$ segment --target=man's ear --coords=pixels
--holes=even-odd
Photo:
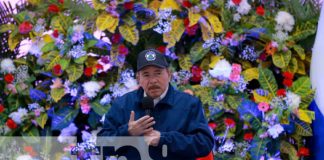
[[[140,75],[139,77],[139,72],[136,72],[136,79],[139,83],[139,79]]]

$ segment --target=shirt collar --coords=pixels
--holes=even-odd
[[[160,97],[156,98],[153,100],[154,104],[155,107],[157,103],[163,99],[166,95],[168,91],[169,87],[169,86],[168,84],[166,90],[162,93]],[[147,95],[145,91],[144,92],[144,97],[148,96]]]

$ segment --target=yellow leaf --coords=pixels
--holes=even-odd
[[[266,96],[262,96],[257,93],[255,89],[253,92],[253,95],[256,103],[265,102],[269,103],[270,99],[269,101],[270,98]]]
[[[211,13],[207,11],[206,10],[205,14],[213,29],[215,33],[218,33],[223,32],[223,28],[222,24],[217,16],[212,14],[213,13]]]
[[[242,74],[243,74],[244,78],[246,81],[250,81],[254,79],[258,79],[259,77],[258,69],[256,68],[250,68],[246,70],[244,70]]]
[[[153,10],[157,16],[159,8],[161,6],[161,2],[158,0],[154,0],[149,4],[149,8]]]
[[[143,25],[142,24],[142,29],[143,31],[151,28],[155,26],[156,24],[157,26],[158,21],[156,20],[152,20],[154,21],[150,21],[150,22]]]
[[[188,14],[189,20],[189,26],[192,26],[198,23],[198,22],[201,17],[202,16],[198,13],[194,13],[192,8],[191,10],[190,8],[189,12],[189,16]]]
[[[93,5],[95,10],[100,10],[100,9],[104,10],[106,7],[106,5],[102,3],[101,3],[97,0],[92,0]]]
[[[315,120],[315,113],[312,111],[299,109],[298,112],[300,120],[301,120],[308,123],[312,123],[312,120]]]
[[[172,0],[163,0],[162,5],[161,3],[160,9],[166,9],[171,8],[172,10],[176,10],[181,11],[180,7],[179,6],[176,1]]]
[[[36,5],[40,4],[41,0],[28,0],[28,3],[32,5]]]
[[[207,23],[200,22],[202,23],[199,23],[201,27],[202,35],[204,41],[206,41],[210,39],[214,38],[214,34],[212,29],[210,25],[206,22]]]
[[[220,61],[222,57],[220,56],[213,55],[212,57],[211,55],[211,61],[209,65],[210,68],[214,68],[214,66],[218,63],[219,59]]]
[[[307,74],[306,73],[305,69],[305,65],[303,61],[299,60],[298,61],[298,66],[297,73],[303,75]]]
[[[104,13],[104,14],[99,15],[96,21],[96,25],[100,30],[104,31],[106,28],[109,32],[114,33],[115,33],[115,30],[118,25],[119,21],[119,18],[113,17],[112,15]]]
[[[182,35],[185,30],[185,28],[182,20],[178,19],[174,19],[176,20],[172,21],[172,28],[170,32],[166,33],[163,34],[163,41],[168,44],[167,48],[173,47],[177,41],[179,41]]]
[[[136,45],[138,43],[139,39],[139,34],[137,28],[136,30],[136,26],[133,26],[123,25],[119,27],[119,31],[125,40],[126,40],[134,45]]]
[[[48,34],[47,34],[43,36],[44,42],[47,43],[53,42],[53,41],[52,37]]]
[[[14,51],[14,50],[19,42],[19,38],[15,35],[12,34],[12,32],[9,36],[8,41],[8,45],[10,50],[13,51]]]

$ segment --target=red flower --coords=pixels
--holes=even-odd
[[[26,21],[25,21],[19,25],[19,33],[23,34],[27,34],[28,33],[32,30],[33,26],[30,22]]]
[[[196,24],[190,27],[187,26],[186,29],[186,33],[190,36],[194,36],[195,35],[197,30],[198,30],[199,27],[198,24]]]
[[[244,140],[249,141],[253,140],[253,133],[249,132],[247,133],[245,133],[244,136]]]
[[[124,7],[126,10],[130,10],[134,8],[134,2],[126,2],[124,3]]]
[[[103,70],[103,66],[100,64],[96,64],[96,69],[98,69],[99,71],[99,69]]]
[[[5,109],[3,105],[1,103],[0,105],[0,113],[2,113]]]
[[[56,64],[53,68],[53,72],[55,75],[59,75],[62,74],[62,69],[60,64]]]
[[[127,55],[129,51],[127,47],[124,45],[122,44],[118,46],[118,53],[121,55],[126,56]]]
[[[259,59],[262,61],[266,61],[267,57],[266,52],[265,54],[264,52],[260,54]]]
[[[264,6],[258,6],[256,9],[256,14],[261,15],[259,16],[264,16],[265,12],[264,8],[262,7]]]
[[[156,49],[160,52],[163,53],[165,53],[166,49],[166,47],[164,46],[160,46]]]
[[[233,37],[233,32],[231,31],[227,31],[225,35],[225,38],[230,39]]]
[[[192,7],[192,5],[188,0],[184,0],[182,4],[183,6],[188,8]]]
[[[64,2],[64,0],[58,0],[59,3],[63,4]]]
[[[302,157],[309,156],[310,156],[310,152],[308,148],[305,147],[301,147],[298,151],[297,156],[301,157],[304,156]]]
[[[92,67],[87,67],[86,69],[85,67],[84,74],[84,75],[88,77],[92,76]]]
[[[225,125],[230,128],[234,127],[235,125],[235,121],[231,118],[225,118],[224,121]]]
[[[277,90],[277,96],[281,96],[285,97],[286,95],[286,90],[284,89],[281,89]]]
[[[28,153],[29,155],[33,157],[37,155],[38,154],[34,151],[32,146],[25,146],[24,149],[24,151]]]
[[[293,83],[294,82],[290,79],[284,79],[283,81],[283,85],[288,86],[286,87],[291,87]]]
[[[213,122],[209,122],[208,125],[210,128],[214,130],[217,126],[217,124]]]
[[[239,5],[241,2],[241,0],[232,0],[232,1],[235,5]]]
[[[52,32],[53,37],[58,38],[59,34],[58,30],[55,29],[53,33]]]
[[[113,44],[118,44],[120,42],[121,38],[121,34],[117,33],[116,33],[112,35],[111,40]]]
[[[17,127],[17,125],[12,119],[8,119],[6,123],[7,126],[11,129],[16,129]]]
[[[11,74],[9,73],[4,76],[4,80],[8,83],[12,83],[14,80],[14,76]]]
[[[48,12],[53,13],[58,13],[60,11],[58,6],[54,4],[50,4],[48,7]]]
[[[184,24],[186,28],[190,23],[190,22],[189,18],[185,18],[184,20]]]
[[[294,74],[290,72],[283,72],[283,76],[287,79],[288,79],[292,80],[294,76]]]
[[[200,67],[196,66],[192,66],[191,71],[192,75],[191,80],[193,82],[199,83],[202,79],[202,69]]]

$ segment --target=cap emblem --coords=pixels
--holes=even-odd
[[[154,61],[156,58],[156,53],[152,51],[148,51],[145,55],[146,60],[149,61]]]

